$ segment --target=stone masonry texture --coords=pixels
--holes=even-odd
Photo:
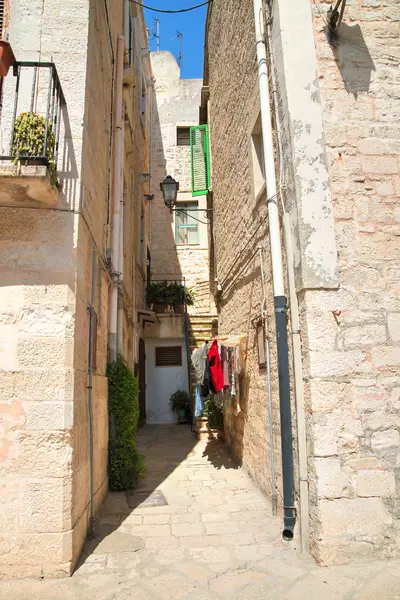
[[[296,4],[296,10],[279,0],[273,4],[271,29],[277,87],[277,105],[281,126],[281,168],[282,196],[291,219],[296,269],[296,281],[301,317],[304,380],[306,393],[307,441],[309,476],[311,550],[321,564],[352,561],[360,557],[389,557],[398,554],[400,529],[398,468],[400,447],[399,394],[399,227],[399,131],[398,66],[400,8],[397,2],[368,3],[349,0],[335,46],[328,43],[324,17],[331,3]],[[257,246],[264,247],[268,325],[274,347],[271,277],[268,250],[268,226],[265,220],[265,197],[255,198],[250,138],[259,110],[253,7],[249,0],[238,5],[216,0],[209,11],[205,84],[210,86],[210,120],[217,270],[222,292],[219,308],[219,332],[248,335],[243,412],[227,417],[227,442],[267,495],[271,494],[265,373],[257,367],[254,325],[261,312],[262,294]],[[275,355],[273,350],[274,445],[279,487],[280,441]],[[294,426],[294,448],[296,454],[296,431]]]
[[[271,516],[271,506],[244,471],[236,465],[220,441],[197,442],[188,426],[145,426],[139,433],[140,450],[144,452],[147,466],[147,475],[135,494],[113,493],[106,499],[99,518],[94,539],[87,542],[77,569],[71,578],[60,580],[25,580],[0,583],[0,597],[15,600],[83,600],[95,598],[101,600],[271,600],[392,600],[398,599],[400,583],[398,559],[331,567],[322,569],[309,557],[301,554],[295,542],[288,544],[281,539],[280,518]],[[153,507],[143,504],[155,492],[162,493],[168,504]]]
[[[152,176],[154,197],[151,202],[152,218],[151,238],[152,246],[152,278],[157,279],[186,280],[189,287],[194,289],[196,296],[195,306],[190,308],[190,313],[201,314],[216,313],[210,291],[209,252],[206,218],[201,211],[195,217],[204,222],[199,225],[199,245],[176,245],[174,216],[165,207],[159,185],[167,175],[172,175],[179,183],[178,203],[199,201],[199,208],[206,208],[206,197],[193,198],[191,192],[190,149],[189,145],[177,146],[177,127],[188,127],[199,124],[199,110],[202,79],[180,79],[180,70],[175,58],[169,51],[152,52],[152,66],[155,79],[155,92],[152,107]]]
[[[96,514],[107,492],[108,416],[106,375],[109,309],[109,276],[104,267],[107,249],[111,242],[109,186],[112,180],[110,145],[111,116],[114,110],[112,88],[114,63],[118,36],[123,34],[123,2],[109,3],[109,32],[104,4],[93,0],[73,0],[66,5],[58,0],[48,2],[11,0],[9,35],[18,60],[38,60],[55,62],[66,99],[58,171],[61,185],[55,210],[25,207],[1,208],[0,231],[0,463],[1,483],[0,506],[0,578],[69,575],[76,564],[87,534],[90,511],[88,382],[89,308],[91,297],[93,247],[97,247],[96,283],[94,305],[97,317],[96,369],[93,378],[93,425],[95,509]],[[126,103],[125,146],[124,271],[127,277],[123,287],[124,314],[122,351],[132,367],[135,351],[134,327],[135,310],[144,306],[145,259],[139,262],[140,212],[142,206],[145,223],[144,245],[148,244],[149,210],[144,201],[145,187],[140,175],[149,171],[149,113],[142,119],[138,84],[124,86],[124,99]],[[139,50],[147,44],[142,9],[132,23],[135,29],[132,69],[136,84],[142,77],[151,82],[150,58],[141,59]],[[6,105],[11,86],[7,79],[4,95]],[[28,93],[21,83],[21,98]]]

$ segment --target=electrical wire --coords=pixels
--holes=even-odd
[[[147,6],[136,0],[131,0],[129,1],[144,8],[155,12],[170,14],[174,14],[187,12],[204,6],[209,5],[214,1],[212,0],[208,0],[200,4],[190,7],[182,9],[170,10],[165,10]]]

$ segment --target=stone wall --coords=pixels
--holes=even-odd
[[[311,550],[321,564],[344,562],[364,556],[391,556],[399,552],[398,457],[400,445],[398,406],[399,369],[398,294],[399,127],[393,122],[399,114],[398,83],[399,6],[397,2],[371,3],[348,2],[337,48],[328,46],[321,13],[329,8],[330,2],[314,6],[314,24],[308,4],[274,1],[271,26],[281,138],[280,159],[282,197],[290,218],[294,249],[296,284],[300,308],[306,404]],[[261,311],[261,286],[257,247],[263,246],[266,272],[268,321],[273,349],[274,446],[279,488],[280,451],[278,401],[271,280],[264,196],[255,197],[250,137],[259,112],[252,3],[215,2],[209,10],[207,44],[208,58],[205,84],[210,86],[210,112],[217,278],[222,290],[219,312],[219,334],[232,333],[248,335],[244,409],[237,417],[229,413],[226,418],[228,444],[267,494],[271,494],[265,374],[257,367],[254,324]]]
[[[400,494],[398,467],[400,452],[399,392],[400,388],[399,301],[400,128],[398,124],[400,113],[398,62],[400,43],[400,7],[395,0],[384,2],[348,2],[336,47],[329,46],[325,36],[323,14],[328,8],[326,2],[313,7],[314,32],[318,61],[318,68],[338,253],[340,288],[337,292],[305,292],[304,308],[307,312],[309,361],[308,372],[313,415],[314,449],[319,507],[316,529],[316,556],[323,562],[346,560],[358,555],[391,556],[399,552],[400,528],[399,498]]]
[[[164,204],[159,185],[167,175],[173,176],[179,183],[178,203],[199,201],[199,208],[206,208],[206,197],[193,198],[191,194],[190,167],[190,146],[177,146],[177,127],[195,125],[199,123],[200,94],[203,81],[199,79],[181,79],[178,64],[171,53],[162,51],[151,54],[153,70],[156,82],[152,116],[152,192],[154,196],[151,209],[152,213],[151,237],[152,241],[152,277],[156,279],[187,280],[188,285],[195,290],[197,299],[195,306],[189,310],[195,313],[203,313],[216,312],[209,291],[209,261],[208,238],[206,219],[201,211],[196,217],[204,222],[199,225],[199,244],[191,246],[175,245],[175,215],[170,213]],[[208,294],[204,295],[204,287],[208,287]]]
[[[96,513],[107,491],[108,414],[106,376],[110,279],[106,266],[106,254],[111,238],[109,190],[113,175],[110,148],[111,115],[114,111],[112,86],[117,37],[123,33],[123,3],[109,3],[109,33],[104,4],[91,0],[73,0],[67,7],[58,0],[44,3],[15,0],[11,7],[10,37],[18,60],[55,60],[66,100],[63,116],[63,134],[58,169],[61,185],[55,206],[1,208],[0,241],[1,250],[0,269],[0,412],[3,416],[0,425],[0,470],[4,493],[0,497],[1,528],[0,577],[57,576],[69,574],[77,561],[88,529],[90,510],[88,383],[89,315],[93,276],[95,280],[94,306],[97,316],[96,368],[93,379],[94,477],[95,509]],[[124,90],[124,99],[130,109],[125,125],[125,147],[124,300],[124,339],[120,342],[126,358],[133,364],[135,310],[144,306],[144,272],[141,264],[139,276],[134,254],[140,229],[140,211],[146,190],[140,176],[149,169],[149,114],[142,127],[138,83],[140,67],[147,82],[152,80],[149,58],[140,66],[139,49],[146,46],[147,41],[142,10],[134,21],[136,46],[133,66],[135,83]],[[148,244],[148,207],[144,206],[146,240]],[[96,269],[92,271],[93,249],[96,253]],[[7,79],[5,95],[14,82]]]
[[[228,405],[225,417],[226,439],[237,460],[241,462],[267,495],[271,497],[271,477],[266,370],[258,367],[256,331],[255,325],[261,317],[262,303],[261,267],[258,247],[262,248],[267,298],[267,321],[272,343],[273,431],[278,490],[280,494],[280,454],[279,405],[277,384],[273,298],[271,280],[266,198],[263,192],[257,201],[254,192],[251,135],[260,111],[254,29],[253,5],[250,1],[238,4],[232,0],[224,3],[215,2],[210,13],[208,36],[208,81],[210,92],[209,118],[212,161],[212,182],[214,205],[214,225],[216,260],[216,276],[222,291],[218,308],[220,337],[230,334],[247,336],[245,375],[241,383],[241,412],[236,416]]]

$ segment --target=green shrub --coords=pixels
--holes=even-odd
[[[48,167],[51,183],[54,188],[58,185],[58,180],[56,174],[56,167],[54,162],[55,144],[55,138],[52,123],[49,123],[48,128],[46,144],[46,150],[44,153],[44,142],[46,119],[36,113],[32,113],[22,112],[17,118],[14,126],[13,149],[12,154],[17,160],[21,157],[33,157],[46,156],[49,162]]]
[[[171,410],[178,413],[181,410],[188,410],[189,406],[189,396],[187,392],[183,390],[179,390],[172,394],[169,401]]]
[[[224,418],[223,407],[219,405],[216,401],[215,396],[212,394],[206,401],[202,416],[207,416],[208,420],[208,424],[209,428],[224,431]]]
[[[145,472],[144,457],[138,451],[136,447],[136,433],[139,416],[138,387],[136,378],[122,357],[118,356],[117,360],[109,364],[107,368],[109,399],[110,431],[108,471],[109,479],[109,486],[111,491],[122,491],[134,489],[140,479],[144,478]]]
[[[167,304],[175,309],[180,305],[184,305],[184,285],[175,282],[169,283],[166,281],[161,281],[157,282],[150,282],[147,287],[146,292],[147,305],[156,304]],[[186,289],[187,306],[193,306],[195,301],[195,293],[191,288]]]

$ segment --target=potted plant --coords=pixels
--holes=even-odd
[[[147,285],[146,294],[146,298],[148,306],[152,308],[158,314],[166,312],[168,304],[166,296],[166,288],[168,284],[165,282],[151,282]]]
[[[211,395],[207,402],[208,427],[213,430],[217,430],[218,434],[218,438],[224,440],[224,416],[223,407],[217,401],[214,395]]]
[[[169,401],[171,410],[177,414],[178,418],[178,423],[186,423],[188,420],[188,415],[190,404],[189,400],[189,396],[187,392],[183,390],[178,390],[173,394],[172,394]]]
[[[22,112],[15,121],[13,136],[13,149],[12,153],[15,158],[15,162],[22,160],[27,164],[33,164],[44,163],[47,165],[51,183],[53,187],[58,187],[59,184],[56,173],[56,166],[54,162],[55,140],[52,124],[48,122],[46,145],[44,150],[44,143],[46,124],[45,118],[35,113]]]
[[[10,43],[4,40],[0,40],[0,77],[5,77],[8,73],[10,67],[16,60],[10,44]]]
[[[175,286],[171,290],[171,304],[173,307],[175,313],[180,314],[184,314],[185,304],[185,290],[184,285],[175,283],[171,285]],[[195,295],[194,291],[190,288],[186,288],[186,301],[188,306],[193,306],[195,299]]]

